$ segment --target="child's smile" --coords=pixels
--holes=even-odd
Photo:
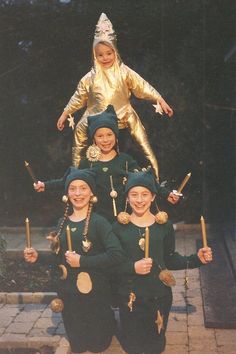
[[[102,67],[106,68],[110,68],[113,64],[115,60],[115,53],[113,49],[110,46],[100,43],[96,45],[95,50],[95,55],[98,62]]]

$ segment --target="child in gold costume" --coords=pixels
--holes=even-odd
[[[74,137],[74,145],[72,149],[72,164],[78,167],[81,159],[81,150],[87,145],[87,119],[88,115],[95,115],[105,110],[110,103],[114,106],[118,119],[119,129],[127,128],[136,142],[140,145],[146,157],[151,163],[158,180],[159,178],[158,164],[147,137],[145,129],[141,122],[139,117],[129,102],[132,94],[141,99],[149,100],[156,104],[156,112],[167,114],[170,118],[174,112],[157,91],[146,81],[121,61],[116,45],[116,36],[110,21],[104,13],[102,13],[96,26],[93,44],[93,54],[94,66],[79,82],[76,90],[64,110],[57,123],[57,129],[62,130],[69,115],[82,108],[87,107],[85,112],[76,127]]]

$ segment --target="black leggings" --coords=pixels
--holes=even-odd
[[[128,354],[159,354],[164,351],[166,342],[165,336],[168,320],[168,318],[172,303],[172,295],[170,291],[165,298],[145,300],[146,301],[135,301],[133,305],[133,311],[130,313],[127,303],[120,305],[120,330],[119,337],[121,344]],[[157,317],[157,312],[158,310],[163,317],[163,329],[158,333],[156,321]]]
[[[59,294],[64,303],[64,309],[62,313],[65,328],[72,351],[77,353],[81,353],[87,351],[98,353],[107,349],[111,342],[115,327],[115,322],[113,312],[108,303],[104,300],[95,296],[81,294]]]

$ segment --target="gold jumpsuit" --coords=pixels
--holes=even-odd
[[[109,68],[102,68],[94,58],[95,64],[91,71],[86,74],[80,81],[74,94],[65,108],[68,114],[72,114],[83,107],[87,107],[85,112],[76,126],[74,136],[74,145],[72,149],[72,165],[79,166],[81,150],[87,145],[87,119],[88,115],[95,115],[105,110],[109,104],[113,105],[117,115],[119,129],[127,128],[136,142],[140,145],[146,157],[150,162],[158,178],[159,174],[157,161],[148,140],[145,129],[139,117],[133,108],[130,103],[130,97],[132,93],[138,98],[149,100],[156,103],[161,96],[154,88],[139,75],[119,60],[118,54],[116,51],[116,59],[114,64]]]

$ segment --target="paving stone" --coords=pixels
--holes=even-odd
[[[27,311],[29,312],[24,311],[20,313],[16,316],[16,317],[14,321],[15,322],[35,322],[41,315],[42,314],[38,311]]]
[[[57,327],[58,325],[61,321],[61,319],[57,317],[53,318],[43,317],[45,318],[40,318],[35,322],[34,327],[35,328],[42,328],[53,327]]]
[[[168,344],[171,345],[175,344],[176,345],[188,345],[188,339],[186,333],[180,332],[175,332],[167,331],[166,335],[167,341]]]
[[[19,314],[21,310],[22,309],[20,309],[16,307],[3,306],[5,307],[1,308],[0,313],[0,318],[1,320],[7,317],[14,317],[18,315],[16,314]]]
[[[47,306],[46,304],[36,304],[32,303],[30,304],[26,304],[24,308],[24,311],[39,311],[43,312]]]
[[[185,332],[187,336],[187,321],[173,321],[173,320],[168,322],[168,331],[173,332]]]
[[[171,345],[167,344],[166,347],[165,352],[164,350],[163,354],[186,354],[190,353],[188,351],[188,346],[184,345]]]
[[[204,338],[198,337],[197,339],[196,337],[192,338],[190,336],[189,341],[189,350],[192,351],[202,351],[203,354],[207,348],[208,351],[215,351],[215,353],[219,353],[217,351],[217,347],[216,343],[214,339]]]
[[[1,329],[2,328],[4,328],[8,327],[13,320],[13,317],[7,316],[3,316],[5,317],[1,317],[0,322]]]
[[[24,334],[26,334],[27,335],[30,331],[34,324],[33,322],[21,323],[23,322],[13,322],[7,327],[6,332],[7,333]]]
[[[215,329],[216,337],[217,344],[220,345],[228,344],[229,343],[236,346],[236,330],[234,329]],[[236,351],[235,352],[236,354]]]

